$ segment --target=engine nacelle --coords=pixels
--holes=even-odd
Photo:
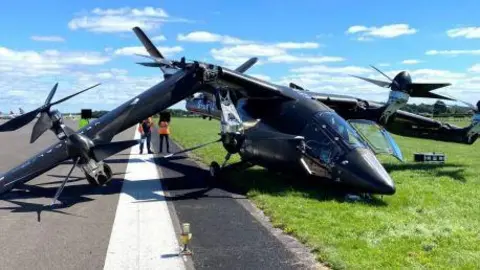
[[[382,113],[379,120],[382,124],[386,124],[391,116],[398,110],[405,106],[407,103],[409,99],[410,95],[407,93],[403,91],[395,90],[391,90],[393,91],[390,91],[388,100],[386,106],[385,110]]]

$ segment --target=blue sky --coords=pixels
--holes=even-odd
[[[111,109],[162,80],[160,70],[140,66],[134,63],[144,60],[132,54],[146,52],[130,28],[138,25],[151,37],[163,53],[172,58],[198,59],[234,68],[249,57],[257,56],[261,61],[247,73],[273,82],[286,85],[291,81],[315,91],[351,94],[374,100],[385,101],[389,91],[348,76],[352,74],[380,79],[384,78],[367,66],[372,63],[392,77],[401,70],[408,70],[416,82],[449,82],[453,85],[438,91],[472,102],[480,99],[480,26],[475,15],[480,6],[478,1],[408,1],[395,2],[363,1],[243,1],[237,3],[229,1],[89,1],[18,1],[4,2],[0,18],[1,29],[0,42],[0,111],[7,112],[21,107],[28,111],[41,105],[55,82],[60,82],[55,99],[97,83],[102,83],[100,87],[56,107],[65,112],[78,111],[82,108]],[[411,99],[411,103],[425,100]],[[181,101],[175,108],[184,106]]]

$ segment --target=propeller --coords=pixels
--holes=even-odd
[[[0,132],[7,131],[11,131],[16,130],[24,126],[33,120],[40,112],[40,116],[38,120],[35,124],[33,128],[30,142],[33,143],[39,137],[47,130],[52,127],[54,123],[52,119],[52,114],[50,110],[51,106],[56,105],[84,92],[100,85],[101,84],[97,84],[92,86],[68,96],[54,102],[50,102],[55,94],[58,87],[58,83],[56,83],[51,90],[45,101],[44,105],[34,110],[14,118],[0,126]]]
[[[369,65],[374,69],[388,79],[391,82],[382,81],[363,77],[354,75],[350,75],[350,76],[361,79],[381,87],[389,88],[393,91],[399,91],[407,93],[412,97],[431,98],[449,100],[455,100],[455,99],[442,95],[430,92],[430,91],[452,85],[449,83],[413,83],[410,74],[406,71],[399,72],[396,76],[392,79],[387,75],[379,69],[372,65]]]

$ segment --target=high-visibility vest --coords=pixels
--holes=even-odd
[[[88,119],[81,118],[79,122],[79,127],[80,129],[84,127],[89,124],[89,123]]]
[[[167,135],[171,133],[170,132],[168,122],[164,121],[161,121],[159,127],[159,134],[163,135]]]
[[[150,116],[147,120],[147,124],[151,132],[151,127],[153,126],[153,122]],[[143,121],[139,124],[138,130],[139,132],[144,133],[143,126],[142,124],[146,121],[145,120]]]

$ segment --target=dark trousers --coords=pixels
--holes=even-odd
[[[144,139],[146,138],[147,149],[148,153],[152,153],[150,146],[151,140],[151,133],[148,133],[141,136],[142,139]],[[144,144],[143,140],[141,144],[140,142],[140,153],[143,153]]]
[[[163,140],[164,138],[166,142],[167,152],[171,152],[169,150],[169,135],[167,134],[160,134],[160,140],[159,151],[162,152]]]

